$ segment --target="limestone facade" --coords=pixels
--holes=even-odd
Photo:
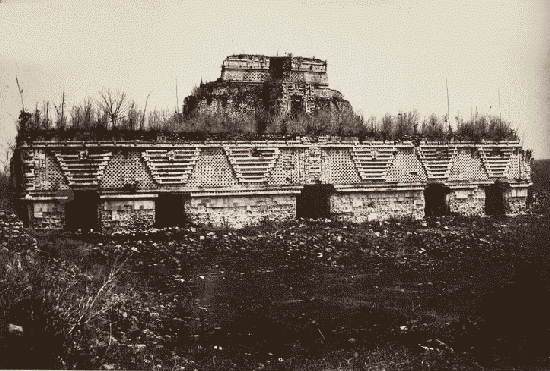
[[[423,143],[416,146],[412,143],[361,142],[328,138],[300,138],[291,141],[171,142],[33,142],[20,145],[15,152],[14,175],[20,196],[22,219],[37,229],[60,229],[79,218],[78,213],[86,214],[89,224],[106,231],[150,228],[158,220],[169,221],[173,212],[175,221],[184,216],[188,221],[215,226],[240,227],[265,221],[295,218],[304,204],[296,201],[306,191],[304,187],[330,185],[334,187],[326,200],[332,218],[356,222],[401,217],[423,218],[426,205],[425,191],[428,184],[441,184],[448,188],[444,202],[449,211],[470,215],[481,215],[485,213],[487,187],[498,181],[508,186],[503,194],[508,213],[518,213],[525,209],[530,178],[530,159],[517,142],[493,143]],[[176,199],[179,206],[171,205],[170,195],[182,195]],[[87,227],[87,223],[76,221],[75,226]]]

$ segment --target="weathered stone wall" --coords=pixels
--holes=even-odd
[[[62,229],[65,223],[65,204],[53,201],[44,201],[42,202],[36,202],[29,205],[33,213],[30,215],[31,223],[35,229],[41,230]]]
[[[358,223],[376,220],[386,220],[393,217],[411,217],[415,219],[421,219],[424,215],[424,199],[422,191],[417,189],[405,190],[393,190],[384,190],[361,192],[349,192],[335,193],[331,195],[331,211],[335,218],[342,221],[356,222]]]
[[[105,200],[99,204],[100,225],[103,231],[110,232],[124,230],[137,230],[151,228],[155,221],[155,200],[136,200],[128,199],[118,200],[114,200]]]
[[[20,147],[19,184],[21,202],[28,206],[28,214],[23,218],[36,228],[45,229],[64,228],[64,203],[69,201],[74,192],[94,190],[102,199],[98,208],[98,219],[103,229],[110,230],[139,228],[153,225],[155,218],[155,197],[162,193],[189,194],[191,198],[187,206],[187,213],[192,221],[206,224],[240,226],[267,220],[294,218],[296,214],[296,196],[303,185],[328,184],[336,186],[336,192],[331,198],[332,212],[336,218],[353,221],[405,216],[420,217],[424,215],[424,190],[428,183],[436,182],[452,188],[447,200],[450,211],[468,215],[485,215],[485,187],[498,180],[511,186],[505,195],[510,213],[518,213],[525,209],[529,179],[529,160],[517,143],[483,144],[458,143],[454,144],[427,143],[416,147],[411,143],[360,142],[329,137],[277,141],[225,141],[169,143],[103,142],[38,142]]]
[[[522,188],[512,187],[509,191],[505,193],[505,198],[507,203],[508,209],[507,211],[512,214],[515,214],[523,212],[526,210],[527,199],[528,193],[528,189],[523,187]]]
[[[447,197],[449,209],[450,212],[463,214],[464,215],[483,215],[485,208],[485,192],[483,188],[476,186],[472,187],[454,188]]]
[[[8,246],[8,241],[19,238],[24,232],[23,223],[18,219],[16,215],[9,212],[5,212],[4,210],[0,210],[0,242],[1,244],[0,249]]]
[[[239,196],[222,196],[192,197],[186,206],[186,214],[190,221],[199,224],[217,227],[223,227],[240,228],[247,225],[259,224],[264,221],[278,221],[291,219],[295,218],[296,212],[296,196],[292,194],[287,195],[283,194],[279,195],[261,195]]]

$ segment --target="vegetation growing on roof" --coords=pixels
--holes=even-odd
[[[95,101],[89,98],[82,103],[66,110],[57,109],[52,115],[49,102],[44,104],[41,110],[36,106],[34,111],[22,110],[17,121],[18,142],[33,140],[156,140],[160,138],[171,140],[282,138],[289,136],[326,136],[353,137],[363,141],[375,140],[394,141],[418,141],[423,140],[480,142],[484,140],[495,141],[517,140],[518,136],[511,123],[496,116],[479,116],[466,120],[457,116],[457,127],[453,128],[445,118],[434,114],[423,118],[415,111],[393,115],[388,113],[380,118],[373,116],[366,118],[345,110],[328,112],[322,109],[311,113],[297,112],[286,116],[266,108],[269,104],[259,105],[253,110],[238,112],[214,113],[191,111],[175,112],[141,109],[124,94],[108,92]],[[259,93],[259,101],[271,98],[269,91]],[[198,89],[192,96],[200,100],[202,90]],[[248,98],[237,95],[242,101]]]

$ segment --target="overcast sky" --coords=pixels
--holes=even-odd
[[[213,2],[191,1],[119,2],[77,1],[67,2],[2,0],[0,6],[0,122],[3,142],[15,136],[15,122],[22,104],[14,79],[19,77],[26,109],[46,101],[59,104],[64,91],[68,108],[90,97],[97,99],[102,88],[126,92],[142,109],[149,93],[148,109],[176,109],[176,79],[180,102],[200,80],[211,81],[219,77],[221,63],[228,54],[241,53],[314,57],[328,61],[329,86],[342,92],[357,112],[367,117],[417,109],[422,117],[435,113],[441,116],[447,113],[446,79],[449,87],[451,119],[459,114],[467,119],[477,109],[479,114],[502,114],[503,118],[511,121],[523,137],[525,147],[534,149],[535,158],[550,158],[550,92],[550,4],[549,0],[493,1],[421,1],[415,2],[381,1],[305,1],[297,2],[243,1]]]

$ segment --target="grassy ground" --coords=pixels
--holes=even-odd
[[[550,351],[545,340],[550,329],[550,285],[548,272],[550,220],[546,212],[512,218],[494,218],[449,216],[425,221],[394,221],[357,225],[320,221],[293,221],[238,230],[213,230],[191,227],[130,235],[105,236],[58,233],[35,235],[36,245],[28,235],[2,243],[1,319],[8,330],[1,335],[0,368],[38,368],[200,370],[467,370],[538,369],[550,367]]]
[[[61,232],[38,236],[40,268],[30,267],[46,274],[30,280],[30,293],[13,302],[6,321],[25,330],[5,347],[33,350],[39,360],[44,347],[56,350],[56,357],[42,356],[51,368],[200,369],[501,369],[505,366],[549,366],[550,352],[540,338],[548,333],[548,254],[543,244],[550,237],[547,217],[525,216],[509,219],[447,217],[427,222],[395,221],[379,224],[350,225],[321,221],[295,221],[275,226],[266,226],[237,231],[212,231],[191,228],[138,236],[69,235]],[[16,355],[14,362],[32,362]]]

